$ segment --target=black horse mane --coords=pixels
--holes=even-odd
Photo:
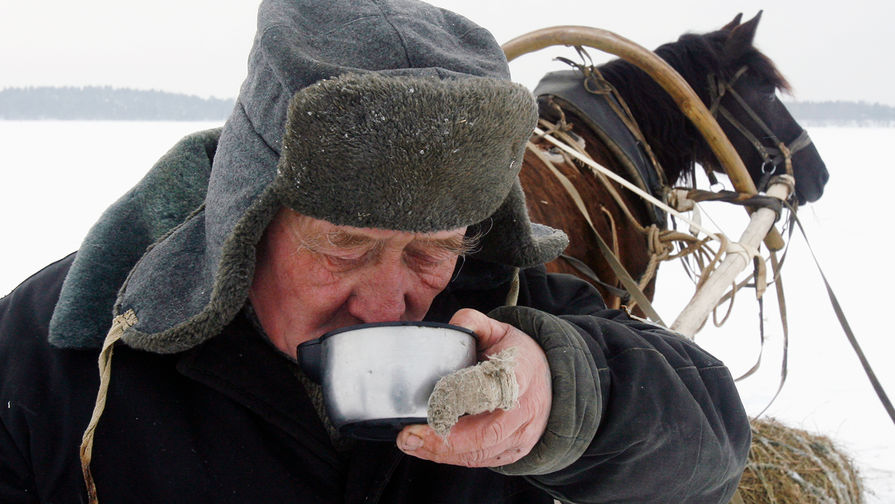
[[[627,104],[666,173],[667,180],[672,183],[681,179],[692,184],[696,163],[718,169],[718,161],[696,128],[683,114],[670,96],[650,77],[632,64],[622,60],[613,60],[599,67],[600,72],[616,88]],[[707,75],[712,73],[728,79],[744,65],[766,82],[783,91],[789,91],[790,87],[771,60],[753,46],[751,36],[737,48],[731,34],[739,24],[739,15],[730,26],[705,34],[685,34],[676,41],[661,46],[654,51],[689,82],[704,104],[709,102]]]

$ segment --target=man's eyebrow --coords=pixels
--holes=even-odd
[[[381,241],[366,235],[353,233],[343,230],[335,230],[333,231],[319,233],[304,237],[303,246],[315,250],[322,246],[326,246],[345,249],[381,246]],[[479,241],[477,237],[472,237],[461,235],[457,235],[445,238],[419,237],[410,242],[412,247],[423,251],[444,251],[461,255],[470,253],[476,249]]]
[[[313,251],[319,251],[323,247],[328,247],[346,249],[352,249],[375,245],[378,241],[365,235],[352,233],[342,230],[335,230],[327,232],[312,232],[301,237],[301,246]]]
[[[334,247],[352,249],[367,246],[378,243],[378,240],[362,234],[357,234],[342,230],[338,230],[326,233],[325,234],[325,239],[328,244]]]
[[[430,237],[417,238],[413,243],[419,248],[426,250],[438,250],[445,251],[462,255],[467,254],[476,249],[478,242],[477,238],[461,235],[457,235],[446,238],[428,238]]]

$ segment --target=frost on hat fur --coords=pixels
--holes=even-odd
[[[445,80],[421,77],[392,77],[375,74],[350,74],[317,83],[298,92],[291,101],[280,163],[278,192],[282,202],[300,213],[340,225],[389,229],[413,232],[430,232],[472,225],[492,215],[506,198],[520,168],[525,145],[538,116],[530,91],[519,85],[496,79],[476,77]]]
[[[253,277],[256,246],[270,220],[283,205],[301,207],[306,213],[353,224],[372,225],[394,219],[387,227],[413,229],[449,228],[481,220],[469,229],[486,232],[474,257],[502,265],[525,267],[554,259],[568,242],[562,232],[530,223],[516,175],[523,139],[532,123],[530,98],[509,82],[508,66],[499,45],[488,31],[455,13],[413,0],[262,0],[259,10],[257,34],[249,57],[248,72],[232,114],[221,132],[187,141],[170,152],[135,189],[107,211],[84,242],[68,276],[52,323],[52,344],[70,348],[100,347],[111,316],[133,311],[138,322],[123,333],[122,341],[133,348],[160,353],[182,352],[216,335],[244,306]],[[284,135],[292,98],[332,90],[346,106],[354,100],[388,100],[390,121],[375,123],[372,113],[357,125],[339,115],[358,118],[350,109],[334,113],[326,136],[321,123]],[[441,141],[419,135],[420,150],[416,150],[414,127],[426,129],[428,137],[443,132],[423,116],[444,114],[449,106],[461,117],[446,129],[456,149],[468,139],[474,143],[454,153],[440,148]],[[346,177],[356,191],[330,203],[336,187],[326,188],[318,172]],[[396,183],[369,176],[362,180],[340,163],[350,161],[367,174],[388,177],[398,164],[404,172]],[[294,149],[303,149],[321,165],[279,164]],[[415,100],[407,87],[396,95],[399,77],[428,94]],[[362,202],[373,220],[364,221],[349,206]],[[280,173],[277,167],[296,170],[297,180]],[[86,310],[65,308],[84,306],[83,292],[92,293]],[[325,142],[340,142],[357,132],[357,136],[335,149]],[[315,143],[302,139],[317,127]],[[137,230],[122,239],[121,228]],[[329,87],[345,83],[344,94]]]

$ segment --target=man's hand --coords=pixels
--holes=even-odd
[[[437,463],[476,467],[492,467],[510,464],[528,454],[544,432],[551,408],[552,398],[549,367],[544,352],[532,338],[510,325],[496,321],[475,310],[465,309],[457,312],[449,322],[470,329],[478,335],[479,361],[510,347],[517,347],[515,373],[519,388],[519,405],[510,410],[497,409],[493,412],[461,417],[446,439],[441,438],[427,425],[412,425],[403,429],[397,439],[398,448],[410,455]]]

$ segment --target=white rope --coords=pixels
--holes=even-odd
[[[664,203],[625,179],[594,161],[588,157],[581,154],[561,141],[557,139],[550,134],[536,127],[534,133],[544,138],[567,153],[594,169],[599,171],[644,199],[671,214],[690,225],[691,229],[695,229],[703,233],[709,238],[718,241],[722,241],[716,233],[712,232],[690,219],[680,212]]]
[[[725,251],[726,255],[737,255],[742,257],[747,265],[756,257],[762,257],[757,248],[748,246],[744,244],[736,242],[729,242]]]

